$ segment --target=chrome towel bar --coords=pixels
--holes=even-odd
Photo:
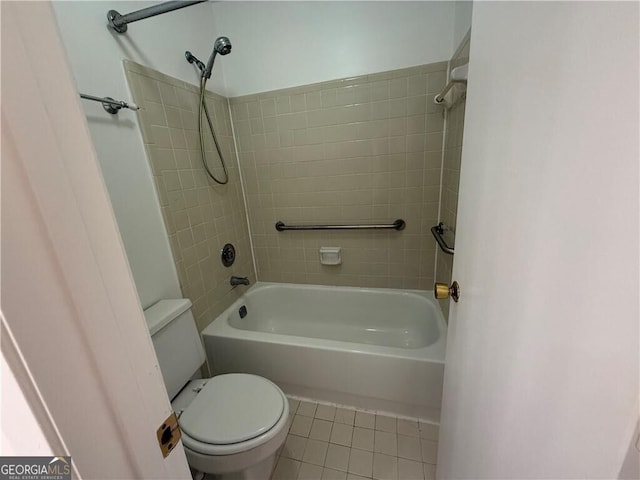
[[[127,108],[133,110],[138,110],[141,108],[133,103],[128,103],[123,101],[119,101],[114,99],[110,97],[99,97],[91,95],[79,93],[80,97],[84,99],[93,100],[91,101],[101,102],[104,110],[111,114],[117,114],[119,110],[123,108]]]
[[[454,248],[448,246],[445,241],[443,236],[445,231],[446,227],[441,221],[439,224],[431,228],[431,231],[442,251],[453,256],[454,252]]]
[[[398,219],[390,224],[376,224],[354,225],[286,225],[281,221],[276,222],[275,227],[277,231],[294,230],[350,230],[354,229],[358,230],[369,229],[388,229],[403,230],[407,223],[402,219]]]

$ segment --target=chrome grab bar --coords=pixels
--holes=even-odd
[[[442,251],[453,256],[454,252],[454,248],[448,246],[445,241],[443,237],[445,230],[445,226],[442,221],[439,224],[431,228],[431,231]]]
[[[275,227],[277,231],[294,230],[345,230],[356,229],[360,230],[365,229],[388,229],[403,230],[407,223],[401,219],[397,219],[391,224],[379,224],[357,225],[286,225],[281,221],[276,222]]]

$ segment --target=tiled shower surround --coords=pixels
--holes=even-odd
[[[141,106],[138,116],[183,295],[191,299],[200,331],[245,291],[245,287],[232,288],[229,284],[230,275],[248,276],[252,283],[256,280],[316,284],[431,289],[434,279],[435,243],[428,230],[437,223],[440,190],[444,118],[442,107],[434,104],[432,99],[445,85],[447,63],[438,63],[228,99],[208,91],[206,97],[230,175],[228,185],[218,185],[208,179],[201,163],[197,128],[198,88],[131,61],[123,62],[134,100]],[[399,218],[406,220],[404,231],[275,231],[275,222],[281,220],[288,224],[351,224],[390,223]],[[319,247],[336,245],[342,249],[342,265],[336,266],[320,265]],[[238,259],[232,268],[223,267],[219,259],[221,247],[227,242],[235,244]],[[211,141],[207,140],[207,155],[217,177],[223,176]],[[244,185],[243,194],[232,133],[232,122]],[[249,232],[253,243],[257,273],[253,269]]]
[[[237,165],[228,107],[226,98],[208,92],[206,98],[229,173],[229,182],[225,185],[218,185],[208,179],[201,162],[197,118],[199,95],[196,87],[130,61],[125,61],[124,66],[134,101],[142,108],[138,113],[143,139],[152,171],[183,295],[191,300],[198,328],[202,330],[243,293],[244,287],[232,288],[228,282],[231,275],[248,276],[253,284],[255,279],[241,186]],[[223,267],[220,260],[220,252],[225,243],[234,243],[237,254],[236,262],[229,268]],[[212,149],[212,144],[209,140],[205,148],[215,176],[224,179],[216,154]]]
[[[455,232],[457,217],[457,210],[459,187],[461,154],[466,103],[466,96],[463,90],[456,88],[453,91],[453,104],[447,113],[447,120],[445,136],[445,148],[443,154],[443,167],[440,220]],[[450,284],[452,280],[453,256],[438,250],[437,259],[436,281]],[[468,32],[450,61],[450,69],[469,63],[470,37]],[[448,318],[449,300],[441,300],[440,304],[446,318]]]
[[[437,223],[440,186],[443,134],[443,107],[433,104],[433,97],[445,86],[446,62],[427,65],[234,98],[230,100],[247,203],[258,277],[264,281],[382,287],[431,289],[434,281],[435,244],[428,229]],[[274,225],[279,219],[287,224],[351,224],[390,223],[399,218],[406,220],[405,231],[276,231]],[[320,265],[318,249],[322,246],[342,247],[342,264],[338,266]]]

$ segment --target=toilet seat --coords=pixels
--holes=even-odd
[[[286,398],[278,387],[267,379],[255,375],[243,374],[226,374],[211,378],[181,415],[179,421],[185,447],[205,455],[227,455],[244,451],[254,448],[266,442],[276,435],[288,420],[284,414],[285,410]]]

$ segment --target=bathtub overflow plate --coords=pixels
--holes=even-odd
[[[224,266],[228,267],[232,266],[235,260],[236,255],[234,246],[229,243],[224,245],[221,251],[221,261]]]

